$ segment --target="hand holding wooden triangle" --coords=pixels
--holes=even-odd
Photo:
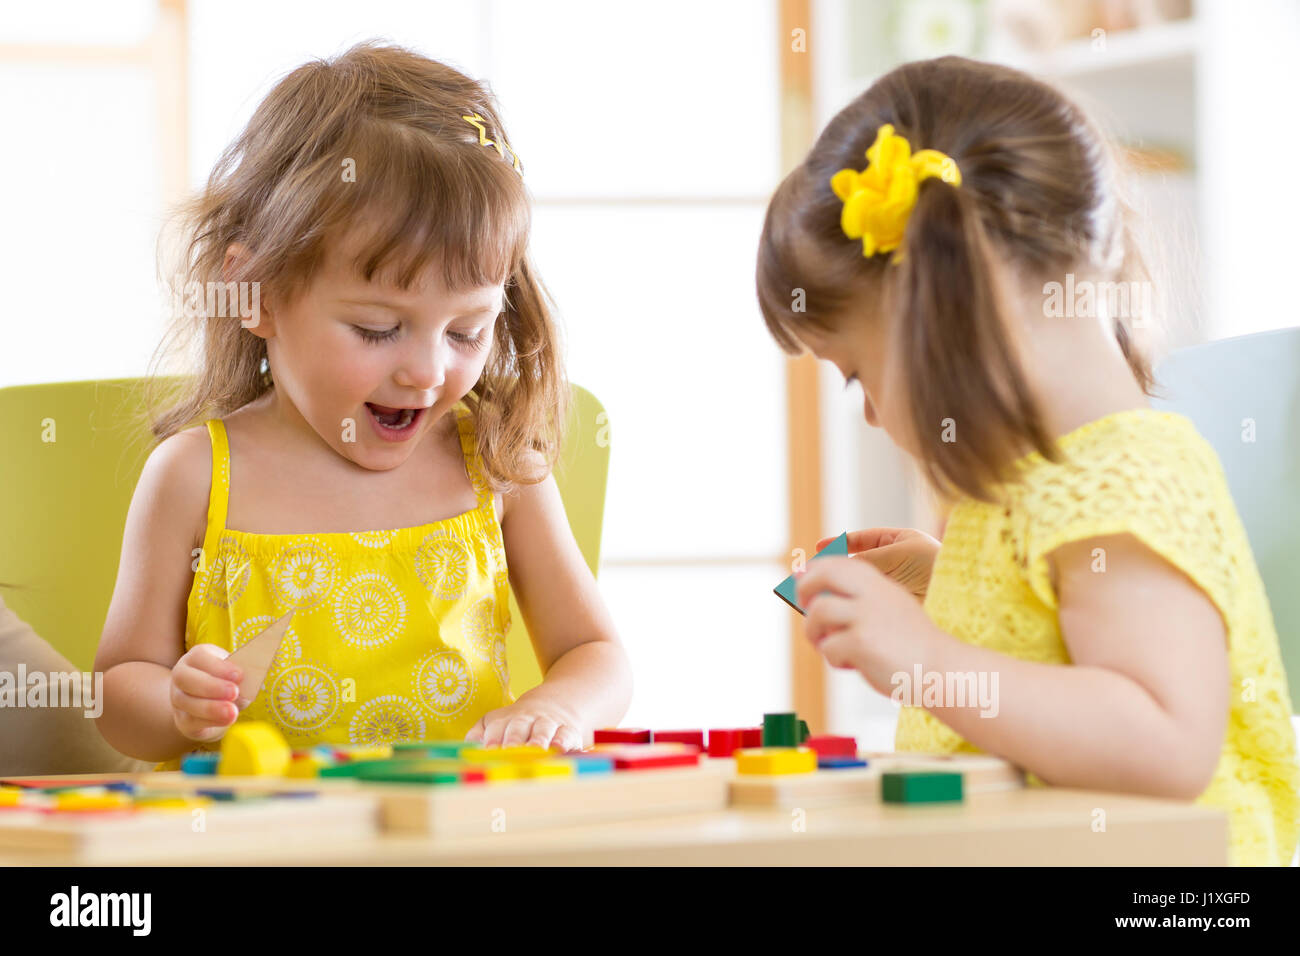
[[[239,667],[243,675],[239,685],[239,696],[235,702],[241,711],[256,698],[264,682],[266,675],[290,625],[294,612],[290,611],[232,653],[228,660]]]

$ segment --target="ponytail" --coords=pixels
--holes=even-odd
[[[1018,444],[1025,435],[1049,461],[1061,460],[1028,385],[1007,324],[997,256],[981,219],[973,191],[932,179],[923,183],[908,222],[894,289],[900,320],[897,345],[901,368],[907,370],[907,392],[912,431],[926,477],[940,493],[954,497],[959,493],[983,501],[996,501],[991,487],[1007,478],[1006,466],[1026,451]]]

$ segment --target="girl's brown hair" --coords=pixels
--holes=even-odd
[[[906,374],[907,420],[916,439],[923,476],[940,497],[997,501],[993,486],[1012,477],[1009,466],[1027,443],[1052,462],[1061,458],[1025,379],[1004,300],[1011,280],[1064,280],[1066,272],[1081,270],[1105,281],[1150,279],[1128,204],[1121,198],[1115,156],[1101,133],[1080,108],[1053,88],[1013,69],[952,57],[906,64],[885,75],[832,119],[802,163],[783,180],[768,208],[756,266],[758,298],[769,331],[787,352],[803,351],[793,333],[803,322],[821,331],[833,330],[874,301],[898,323],[895,357]],[[960,187],[933,178],[923,182],[906,227],[899,264],[891,264],[891,254],[864,258],[860,241],[847,239],[839,224],[843,204],[830,188],[831,177],[842,168],[863,169],[867,149],[887,122],[916,149],[936,149],[954,158],[962,174]],[[1147,394],[1155,394],[1152,370],[1122,317],[1114,317],[1114,335],[1136,380]],[[938,424],[961,415],[961,441],[939,441]],[[803,289],[803,311],[794,311],[795,289]]]
[[[452,68],[400,47],[361,43],[336,58],[309,62],[282,79],[258,107],[243,132],[221,155],[203,191],[181,209],[182,254],[173,300],[214,284],[258,281],[261,301],[288,301],[309,283],[331,245],[364,223],[365,242],[353,265],[368,282],[379,272],[407,288],[426,267],[436,262],[448,287],[456,290],[505,282],[506,302],[483,375],[467,397],[485,470],[498,489],[542,479],[559,454],[568,395],[549,297],[527,255],[530,215],[527,193],[492,95],[483,86]],[[184,348],[198,351],[198,373],[180,385],[158,379],[149,391],[150,428],[159,441],[206,417],[220,417],[258,398],[273,385],[262,369],[267,346],[235,317],[201,316],[194,322],[179,314],[154,359],[159,363]],[[249,253],[222,275],[230,244],[239,242]],[[462,116],[481,116],[486,138],[503,148],[482,145],[479,129]]]

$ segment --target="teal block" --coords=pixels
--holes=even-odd
[[[611,758],[595,754],[575,754],[571,753],[564,756],[573,761],[576,775],[610,773],[614,772],[614,763]]]
[[[802,615],[806,613],[798,603],[796,597],[796,585],[795,576],[792,574],[774,588],[774,593]],[[820,551],[814,555],[813,560],[827,556],[848,556],[847,532],[840,535]]]
[[[210,753],[194,753],[188,754],[182,758],[180,769],[184,774],[201,775],[215,775],[220,758],[220,753],[214,752]]]
[[[924,803],[961,801],[963,797],[962,777],[960,773],[937,771],[893,771],[883,773],[881,778],[882,800],[887,803]]]

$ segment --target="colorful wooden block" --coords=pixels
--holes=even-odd
[[[555,758],[531,761],[520,765],[523,775],[528,778],[555,778],[570,777],[575,774],[575,768],[573,762],[560,758]]]
[[[802,745],[810,735],[810,730],[805,720],[799,718],[798,725],[798,736],[799,744]]]
[[[227,660],[241,669],[242,675],[239,685],[239,697],[250,704],[261,690],[267,674],[288,630],[295,612],[290,611],[230,654]]]
[[[652,740],[652,733],[649,729],[639,728],[604,728],[595,730],[593,738],[593,744],[615,744],[619,743],[632,744],[650,744]]]
[[[707,754],[712,757],[730,757],[736,749],[741,749],[744,745],[742,738],[743,731],[739,729],[724,729],[720,728],[708,730],[708,743]]]
[[[811,773],[817,769],[817,754],[807,747],[764,747],[736,751],[737,773],[744,775],[775,775],[805,773]]]
[[[167,811],[190,811],[197,808],[205,807],[213,803],[212,799],[199,795],[169,794],[137,798],[134,802],[135,807],[142,810]]]
[[[259,775],[283,776],[291,764],[291,751],[284,738],[276,728],[268,723],[250,721],[238,722],[228,729],[222,740],[218,775],[250,776]]]
[[[805,610],[797,603],[796,588],[796,577],[792,574],[774,588],[774,592],[784,601],[801,614],[806,614]],[[848,552],[847,537],[846,531],[814,555],[814,559],[829,556],[847,556]]]
[[[740,729],[741,745],[742,748],[757,748],[763,746],[763,727],[759,726],[758,727],[744,728]]]
[[[523,778],[524,768],[520,763],[502,761],[484,765],[485,781],[490,784],[512,783]]]
[[[313,750],[312,752],[294,754],[285,775],[289,777],[306,779],[319,777],[323,769],[334,765],[333,761],[326,758]]]
[[[53,809],[59,812],[69,812],[107,810],[129,810],[133,802],[131,795],[99,788],[99,792],[86,792],[72,791],[59,793],[54,796]]]
[[[461,753],[460,759],[472,764],[515,763],[523,763],[553,757],[555,753],[545,748],[529,745],[519,745],[506,747],[493,747],[467,750]]]
[[[690,730],[676,730],[652,731],[651,743],[680,743],[698,747],[702,752],[705,748],[705,739],[703,730],[688,729]]]
[[[924,803],[961,801],[963,797],[962,774],[937,771],[893,771],[883,773],[881,779],[881,793],[883,801],[889,803]]]
[[[587,774],[612,773],[615,769],[613,758],[605,755],[585,752],[568,753],[565,757],[573,762],[576,773],[580,775]]]
[[[616,771],[637,770],[644,770],[682,766],[694,766],[700,763],[700,751],[693,746],[673,743],[662,743],[658,744],[638,745],[610,750],[608,754],[613,760]]]
[[[857,757],[857,752],[856,738],[849,736],[821,735],[811,735],[801,744],[815,750],[820,757]]]
[[[765,748],[774,747],[795,747],[799,745],[799,728],[797,715],[792,712],[766,713],[763,718],[762,739],[761,746]]]
[[[393,745],[393,756],[398,757],[435,758],[457,758],[465,749],[481,749],[481,745],[476,742],[462,741],[430,741],[399,743]]]
[[[857,768],[868,767],[868,761],[856,757],[840,756],[819,756],[817,764],[819,770],[831,770]]]
[[[190,753],[182,757],[180,769],[183,773],[197,775],[212,775],[216,774],[221,755],[216,752]]]

